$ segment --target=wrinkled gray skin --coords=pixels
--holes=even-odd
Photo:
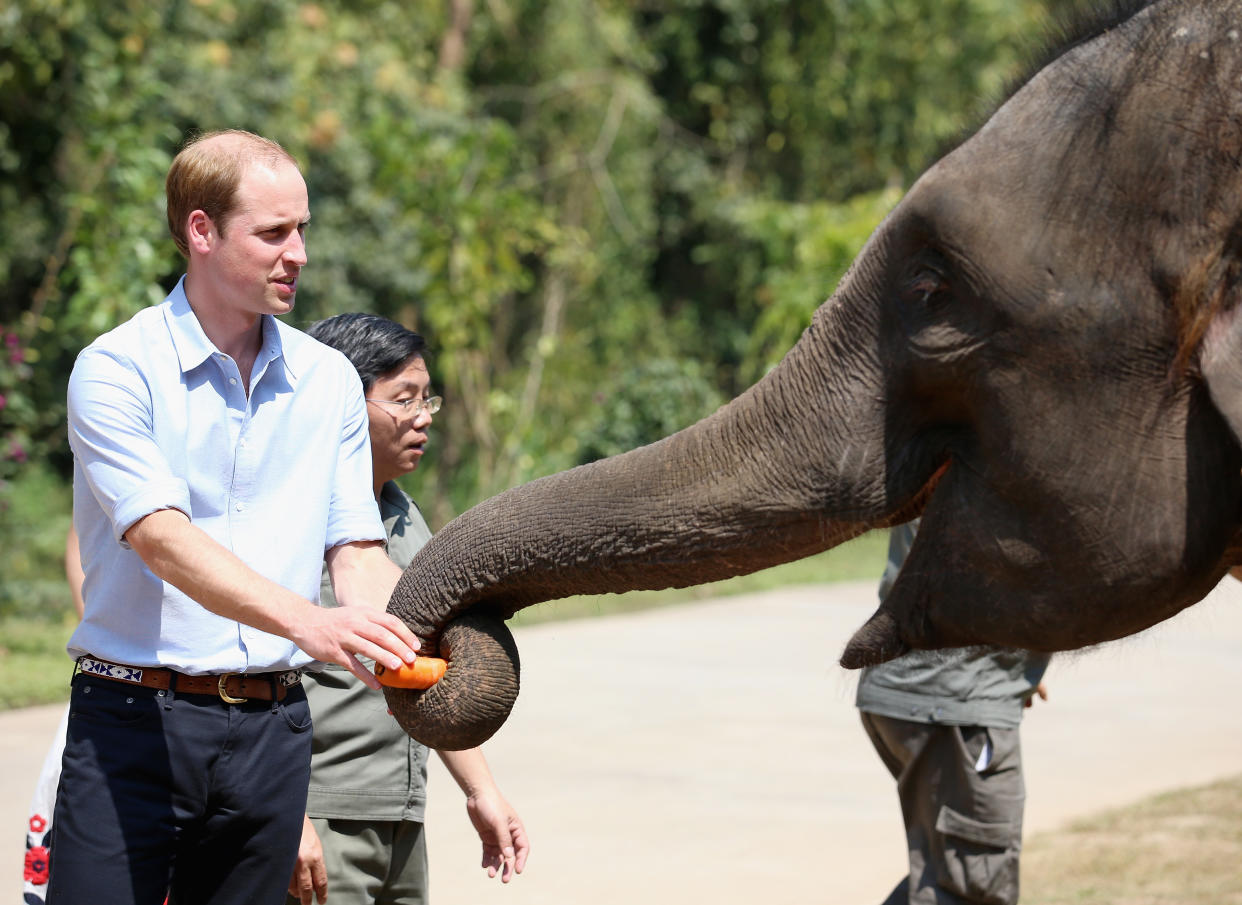
[[[713,416],[651,446],[533,482],[483,502],[440,531],[407,569],[389,604],[434,651],[447,624],[469,610],[476,622],[454,645],[462,653],[476,635],[493,653],[458,667],[429,692],[387,692],[393,711],[410,735],[436,748],[477,745],[498,728],[517,693],[517,654],[500,619],[539,601],[571,595],[692,585],[754,571],[821,551],[865,531],[923,515],[919,537],[892,594],[843,651],[847,668],[877,663],[910,649],[988,643],[1055,651],[1095,644],[1141,630],[1200,600],[1239,558],[1242,327],[1238,318],[1242,209],[1242,2],[1160,2],[1058,57],[1028,82],[972,137],[926,172],[872,237],[845,279],[777,370]]]

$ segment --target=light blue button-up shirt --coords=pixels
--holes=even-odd
[[[84,563],[85,616],[68,643],[68,652],[135,666],[165,666],[188,673],[253,672],[300,667],[312,660],[288,640],[216,615],[152,573],[122,537],[131,526],[152,512],[173,507],[260,574],[316,602],[324,553],[338,544],[385,539],[373,492],[367,417],[360,379],[346,357],[269,316],[264,316],[262,348],[252,368],[249,399],[236,364],[209,341],[185,297],[184,278],[161,305],[145,309],[80,352],[71,376],[68,397],[69,441],[75,457],[74,516]]]

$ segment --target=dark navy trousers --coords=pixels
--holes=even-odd
[[[170,905],[283,905],[299,846],[309,776],[311,719],[303,688],[294,685],[282,702],[253,700],[231,705],[217,696],[160,691],[80,673],[74,677],[62,771],[53,820],[48,905],[82,905],[91,901],[118,905],[161,905],[167,894]]]

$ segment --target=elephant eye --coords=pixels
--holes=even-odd
[[[928,268],[924,268],[914,275],[904,288],[903,295],[907,302],[926,305],[934,300],[948,289],[948,283],[942,274],[937,271]]]

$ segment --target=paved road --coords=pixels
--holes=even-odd
[[[504,888],[477,869],[478,844],[466,820],[460,795],[438,762],[433,763],[428,821],[435,905],[632,905],[633,901],[738,903],[863,903],[880,900],[903,870],[904,858],[895,790],[860,728],[852,703],[855,677],[834,664],[848,636],[875,606],[871,582],[771,592],[625,616],[523,628],[516,633],[523,660],[523,690],[509,722],[487,746],[493,770],[524,817],[535,847],[526,873]],[[1052,699],[1028,713],[1023,732],[1028,771],[1028,834],[1159,791],[1242,773],[1242,725],[1233,691],[1242,676],[1242,585],[1228,579],[1208,600],[1142,636],[1057,660],[1047,676]],[[34,777],[61,708],[50,706],[0,715],[0,805],[15,878],[0,890],[17,903],[24,815]]]

